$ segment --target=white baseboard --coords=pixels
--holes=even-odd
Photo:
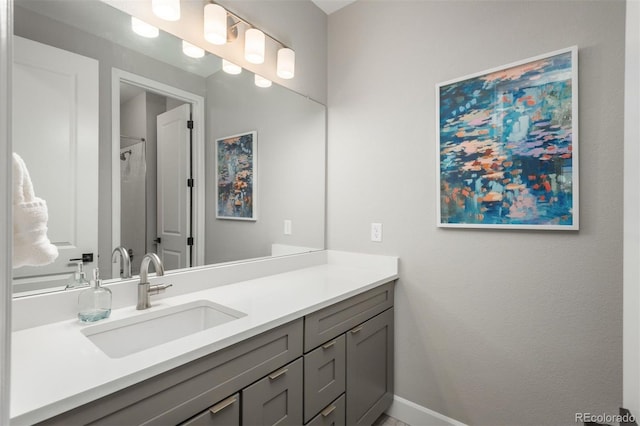
[[[468,426],[463,423],[439,413],[405,399],[394,394],[393,402],[386,414],[403,422],[411,426]]]

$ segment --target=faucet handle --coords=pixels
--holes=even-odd
[[[168,288],[173,286],[173,284],[151,284],[153,285],[149,285],[148,295],[155,295],[159,294],[163,292]]]

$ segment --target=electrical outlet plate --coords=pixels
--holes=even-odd
[[[372,223],[371,226],[371,241],[378,242],[382,242],[382,223]]]

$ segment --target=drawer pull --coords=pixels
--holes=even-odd
[[[216,414],[225,408],[233,404],[238,400],[235,396],[227,399],[215,405],[208,410],[213,414]]]
[[[288,370],[288,368],[284,368],[268,376],[271,380],[273,380],[285,374]]]
[[[321,413],[323,417],[327,417],[330,414],[336,409],[336,405],[330,405],[332,406],[328,407],[324,410]]]
[[[351,331],[352,334],[355,334],[361,331],[364,327],[365,326],[361,325],[360,326],[353,329]]]
[[[332,341],[322,346],[323,350],[324,348],[325,350],[330,348],[336,344],[336,340],[335,340],[333,341]]]

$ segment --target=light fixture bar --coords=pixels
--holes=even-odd
[[[238,21],[229,28],[236,27],[240,22],[244,24],[251,28],[259,29],[264,35],[282,46],[282,47],[291,49],[289,46],[279,40],[263,30],[244,19],[240,17],[234,13],[230,11],[225,7],[214,1],[210,1],[210,4],[215,4],[223,7],[232,18]]]

